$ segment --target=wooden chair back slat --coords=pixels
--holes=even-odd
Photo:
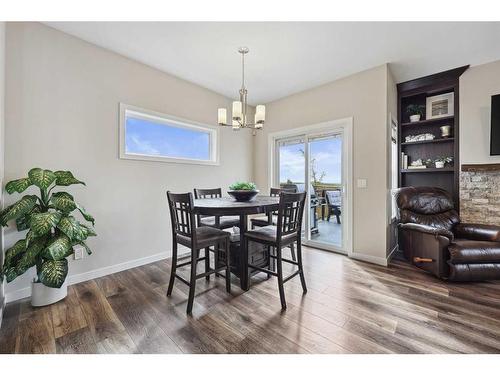
[[[211,189],[194,189],[194,194],[196,199],[220,198],[222,197],[222,192],[221,188],[215,188]]]
[[[280,199],[278,213],[277,232],[278,238],[287,235],[299,232],[302,226],[302,221],[305,203],[305,199],[306,193],[290,193],[281,191],[280,195]]]
[[[193,212],[193,197],[191,193],[172,193],[168,190],[167,194],[171,218],[172,230],[173,235],[178,234],[187,237],[193,237],[195,234],[195,216]]]

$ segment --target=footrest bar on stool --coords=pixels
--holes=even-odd
[[[248,267],[271,275],[276,276],[278,275],[277,272],[272,271],[267,269],[256,266],[250,265],[249,263]]]
[[[288,276],[283,279],[283,283],[287,282],[288,281],[299,274],[300,272],[300,270],[295,271],[293,274],[292,274]]]
[[[224,270],[225,270],[225,266],[224,268],[214,269],[210,268],[209,271],[205,272],[201,274],[196,275],[196,279],[202,278],[206,276],[211,275],[215,273],[218,273]],[[226,277],[224,275],[218,274],[222,277]]]
[[[284,262],[298,266],[298,262],[284,258],[280,259]],[[274,255],[269,255],[271,258],[276,259],[278,258]]]
[[[176,274],[175,277],[181,281],[182,282],[189,286],[190,286],[190,283],[186,280],[180,276]]]

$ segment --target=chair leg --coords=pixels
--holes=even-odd
[[[230,259],[230,243],[229,238],[225,240],[225,241],[226,263],[226,269],[225,273],[226,283],[226,289],[227,293],[231,293],[231,278]]]
[[[307,293],[307,289],[305,279],[302,262],[302,251],[300,238],[298,242],[297,240],[297,255],[298,261],[297,261],[300,273],[299,273],[303,291],[304,294]]]
[[[282,267],[282,261],[281,248],[276,248],[277,264],[277,275],[279,292],[282,309],[282,310],[286,310],[287,306],[286,305],[284,290],[283,276]]]
[[[271,258],[272,251],[271,253],[272,248],[271,246],[267,246],[268,260],[267,265],[269,270],[275,271],[274,270],[272,267],[272,263],[271,263],[273,258]],[[270,274],[267,274],[267,278],[268,280],[272,277],[271,276]]]
[[[205,272],[208,272],[210,268],[210,249],[211,248],[207,247],[205,249]],[[210,279],[210,275],[208,275],[205,277],[208,282]],[[217,252],[217,249],[216,250]]]
[[[295,261],[296,261],[295,248],[295,246],[293,242],[291,245],[290,243],[290,248],[292,260]]]
[[[167,291],[167,296],[171,295],[174,284],[176,272],[177,262],[177,243],[174,238],[173,242],[172,251],[172,261],[171,270],[168,288]]]
[[[340,215],[338,214],[336,215],[337,223],[337,224],[341,224],[340,217]]]
[[[218,269],[219,267],[219,250],[216,246],[215,250],[214,261],[214,269]],[[219,273],[216,272],[215,275],[216,279],[217,278],[219,277]]]
[[[189,294],[187,308],[187,312],[189,315],[192,311],[193,304],[196,284],[196,277],[197,261],[198,257],[196,256],[198,252],[197,250],[192,250],[191,253],[191,272],[190,279]]]

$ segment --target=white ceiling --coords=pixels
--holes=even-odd
[[[222,94],[232,98],[236,98],[241,82],[241,69],[240,56],[236,51],[239,46],[249,46],[250,52],[246,58],[246,83],[249,93],[249,101],[253,104],[266,103],[337,79],[388,62],[395,79],[400,82],[467,64],[476,65],[500,59],[500,22],[484,23],[380,22],[376,23],[348,22],[297,23],[259,22],[226,23],[218,22],[46,22],[52,27]]]

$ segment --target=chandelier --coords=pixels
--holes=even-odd
[[[250,50],[246,47],[241,47],[237,50],[242,56],[242,85],[239,91],[239,96],[240,100],[232,103],[232,124],[227,124],[227,112],[226,108],[218,108],[218,124],[221,126],[232,126],[233,130],[238,130],[241,128],[262,129],[265,121],[265,105],[257,105],[255,110],[254,123],[248,122],[247,113],[247,90],[244,83],[245,77],[245,73],[244,69],[245,65],[245,56]]]

